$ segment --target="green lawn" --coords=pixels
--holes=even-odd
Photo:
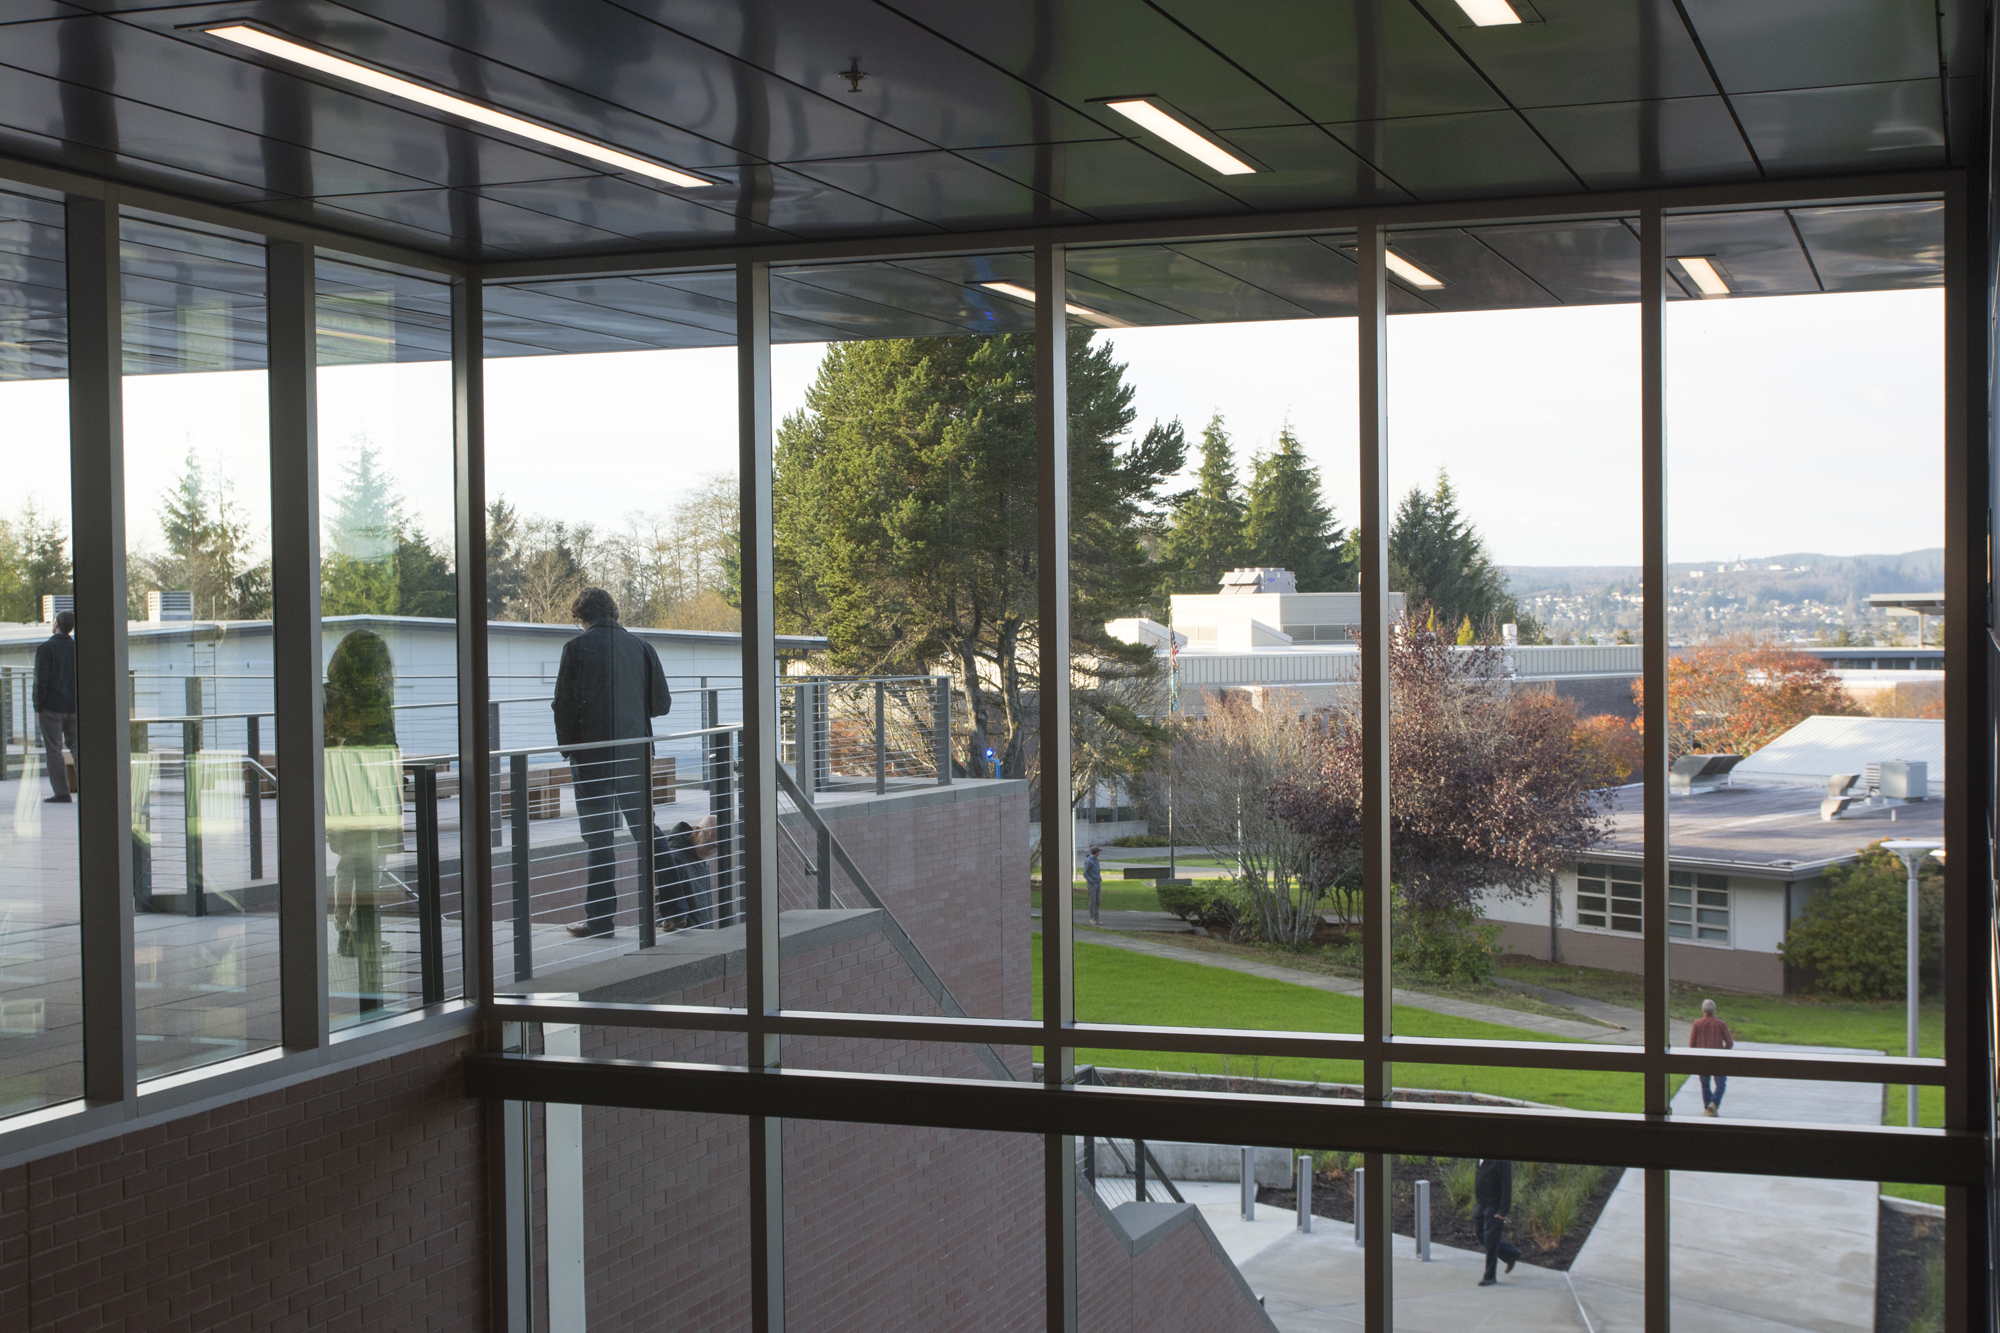
[[[1102,884],[1101,909],[1107,911],[1162,911],[1155,886],[1148,881],[1117,881],[1107,878]],[[1085,910],[1088,905],[1087,891],[1079,882],[1073,894],[1073,903],[1076,910]],[[1042,904],[1041,890],[1030,890],[1030,909],[1039,909]]]
[[[1075,948],[1077,1018],[1083,1021],[1171,1026],[1200,1026],[1356,1033],[1362,1025],[1361,999],[1195,963],[1157,958],[1079,941]],[[1474,1091],[1579,1109],[1636,1112],[1641,1109],[1639,1078],[1621,1074],[1405,1064],[1397,1066],[1394,1083],[1400,1087]],[[1359,1082],[1359,1062],[1237,1058],[1108,1050],[1079,1050],[1078,1062],[1120,1067],[1339,1083]],[[1536,1032],[1396,1006],[1395,1029],[1404,1035],[1497,1040],[1558,1040]],[[1040,1011],[1040,936],[1034,938],[1037,1015]]]

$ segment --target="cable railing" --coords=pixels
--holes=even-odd
[[[1113,1207],[1127,1202],[1186,1202],[1144,1140],[1078,1136],[1076,1143],[1077,1171],[1105,1203]],[[1078,1085],[1106,1086],[1094,1065],[1080,1066],[1073,1081]]]

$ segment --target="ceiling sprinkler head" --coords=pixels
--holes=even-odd
[[[858,56],[851,58],[851,63],[848,69],[840,72],[840,76],[846,78],[850,84],[849,94],[858,94],[861,90],[862,80],[869,76],[859,66]]]

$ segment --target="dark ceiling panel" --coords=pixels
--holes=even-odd
[[[625,7],[747,62],[931,143],[949,149],[1110,137],[1109,129],[870,0],[742,0],[728,5],[705,0],[622,0]],[[856,58],[867,76],[856,93],[841,73]]]
[[[252,135],[335,153],[340,158],[434,184],[469,184],[597,174],[578,162],[416,113],[390,101],[302,79],[175,35],[145,31],[128,23],[92,17],[23,29],[33,40],[17,41],[12,33],[5,54],[10,65],[43,73],[59,73],[70,95],[41,95],[41,123],[4,115],[5,122],[102,147],[113,136],[120,151],[171,163],[177,159],[125,143],[128,138],[172,147],[182,134],[209,161],[205,172],[278,193],[298,193],[286,179],[265,185],[267,170]],[[144,106],[78,100],[79,87],[111,92]],[[193,21],[202,15],[179,9],[145,17],[159,23]],[[289,160],[280,147],[272,156],[275,167]],[[235,147],[228,136],[244,137],[253,147]]]
[[[1981,114],[1983,93],[1982,80],[1971,77],[1951,77],[1945,81],[1947,150],[1952,165],[1962,167],[1972,164],[1985,151],[1988,129]]]
[[[1940,91],[1937,79],[1735,96],[1732,100],[1765,170],[1775,174],[1862,168],[1879,171],[1938,167],[1946,165]]]
[[[951,230],[1010,225],[1048,225],[1085,220],[1085,215],[1002,174],[950,152],[927,153],[790,164],[790,170],[865,199],[877,201],[900,212]]]
[[[1795,209],[1790,211],[1827,291],[1879,290],[1942,286],[1943,277],[1943,205],[1940,201],[1915,203]]]
[[[1734,294],[1746,296],[1815,293],[1821,289],[1788,215],[1781,209],[1746,212],[1668,216],[1663,224],[1666,252],[1669,257],[1698,256],[1711,259]]]
[[[468,191],[434,189],[332,197],[322,203],[398,225],[415,227],[438,234],[469,238],[476,245],[497,247],[523,254],[548,254],[569,247],[592,249],[631,245],[627,239],[593,227],[518,208]]]
[[[1445,199],[1509,193],[1560,193],[1582,189],[1568,170],[1514,111],[1494,112],[1329,125],[1329,130],[1403,189],[1421,199]]]
[[[1425,17],[1407,4],[1362,0],[1258,0],[1255,11],[1261,22],[1246,24],[1243,0],[1155,0],[1160,6],[1316,122],[1339,122],[1501,109],[1506,104]]]
[[[76,15],[83,11],[72,5],[56,0],[0,0],[0,24],[14,24],[40,21]]]
[[[1422,290],[1420,298],[1435,310],[1454,311],[1553,306],[1560,302],[1481,242],[1460,229],[1395,232],[1390,237],[1391,249],[1445,284],[1442,288]],[[1408,283],[1392,274],[1389,280],[1393,287],[1408,288]]]
[[[1937,77],[1939,65],[1936,0],[1690,0],[1682,0],[1726,93],[1734,93]]]
[[[902,234],[932,232],[937,228],[876,201],[857,196],[781,167],[752,167],[735,168],[732,175],[741,179],[718,193],[718,201],[734,198],[738,215],[793,234],[826,236],[855,233]]]
[[[860,297],[784,277],[783,270],[773,270],[771,286],[771,309],[839,331],[837,337],[854,338],[953,336],[967,332],[963,327]]]
[[[1542,22],[1475,27],[1454,0],[1417,0],[1451,36],[1468,57],[1516,107],[1644,100],[1713,94],[1716,90],[1672,0],[1533,0]]]
[[[1680,184],[1692,181],[1755,179],[1760,172],[1724,100],[1717,96],[1644,102],[1628,102],[1533,109],[1523,113],[1555,150],[1592,189],[1603,190]]]
[[[1411,198],[1318,126],[1282,126],[1232,131],[1229,142],[1252,156],[1264,169],[1255,174],[1229,178],[1220,187],[1254,207],[1265,210],[1407,202]]]
[[[1232,212],[1242,208],[1219,184],[1214,186],[1127,140],[970,150],[963,155],[1098,218]]]
[[[1107,247],[1069,253],[1067,259],[1069,271],[1204,322],[1306,318],[1313,311],[1174,249],[1157,246]]]
[[[1096,0],[1072,4],[1033,4],[1010,0],[973,4],[960,0],[885,0],[888,6],[1072,106],[1082,108],[1095,99],[1137,95],[1157,95],[1212,129],[1297,123],[1308,119],[1143,0]],[[1119,134],[1132,128],[1113,112],[1090,111]]]
[[[747,159],[785,161],[920,150],[931,145],[826,96],[797,86],[602,0],[488,0],[473,6],[458,0],[347,0],[355,8],[375,14],[381,23],[343,22],[326,43],[440,87],[467,90],[467,50],[484,57],[475,68],[481,96],[511,110],[678,166],[720,166]],[[434,40],[426,41],[397,29],[405,27]]]
[[[1323,317],[1352,317],[1356,314],[1358,271],[1354,261],[1331,244],[1323,244],[1308,236],[1181,244],[1172,248],[1178,253],[1244,283],[1282,298],[1308,315]]]
[[[514,340],[574,347],[579,336],[597,340],[598,350],[629,350],[722,345],[733,341],[733,333],[661,317],[672,308],[659,299],[664,293],[629,279],[595,282],[587,293],[570,284],[491,286],[486,289],[486,309],[490,327],[497,316],[501,333]],[[549,326],[545,335],[531,337],[521,325],[532,322]]]
[[[1576,221],[1473,228],[1470,234],[1566,304],[1636,303],[1640,298],[1640,254],[1637,236],[1624,224],[1614,219]]]
[[[705,206],[710,203],[726,205],[732,190],[705,192],[702,204],[678,192],[652,189],[622,177],[601,176],[584,179],[494,185],[482,191],[486,197],[636,240],[662,244],[695,237],[710,240],[735,238],[748,242],[780,240],[781,234],[746,220],[738,221],[722,208]]]
[[[792,282],[921,316],[924,320],[953,326],[960,332],[988,333],[1033,331],[1033,310],[1019,302],[966,283],[956,282],[900,263],[880,262],[863,264],[809,266],[774,270],[774,277],[781,275]]]

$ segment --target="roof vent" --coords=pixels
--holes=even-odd
[[[162,591],[154,590],[147,593],[147,620],[152,623],[173,622],[188,622],[194,619],[192,591]]]
[[[1731,754],[1687,754],[1674,760],[1669,773],[1669,793],[1676,795],[1689,795],[1715,791],[1728,785],[1728,776],[1732,769],[1743,760],[1744,756]]]
[[[1296,576],[1292,571],[1279,568],[1258,567],[1233,569],[1222,577],[1221,592],[1226,595],[1282,594],[1295,594],[1299,592]]]

